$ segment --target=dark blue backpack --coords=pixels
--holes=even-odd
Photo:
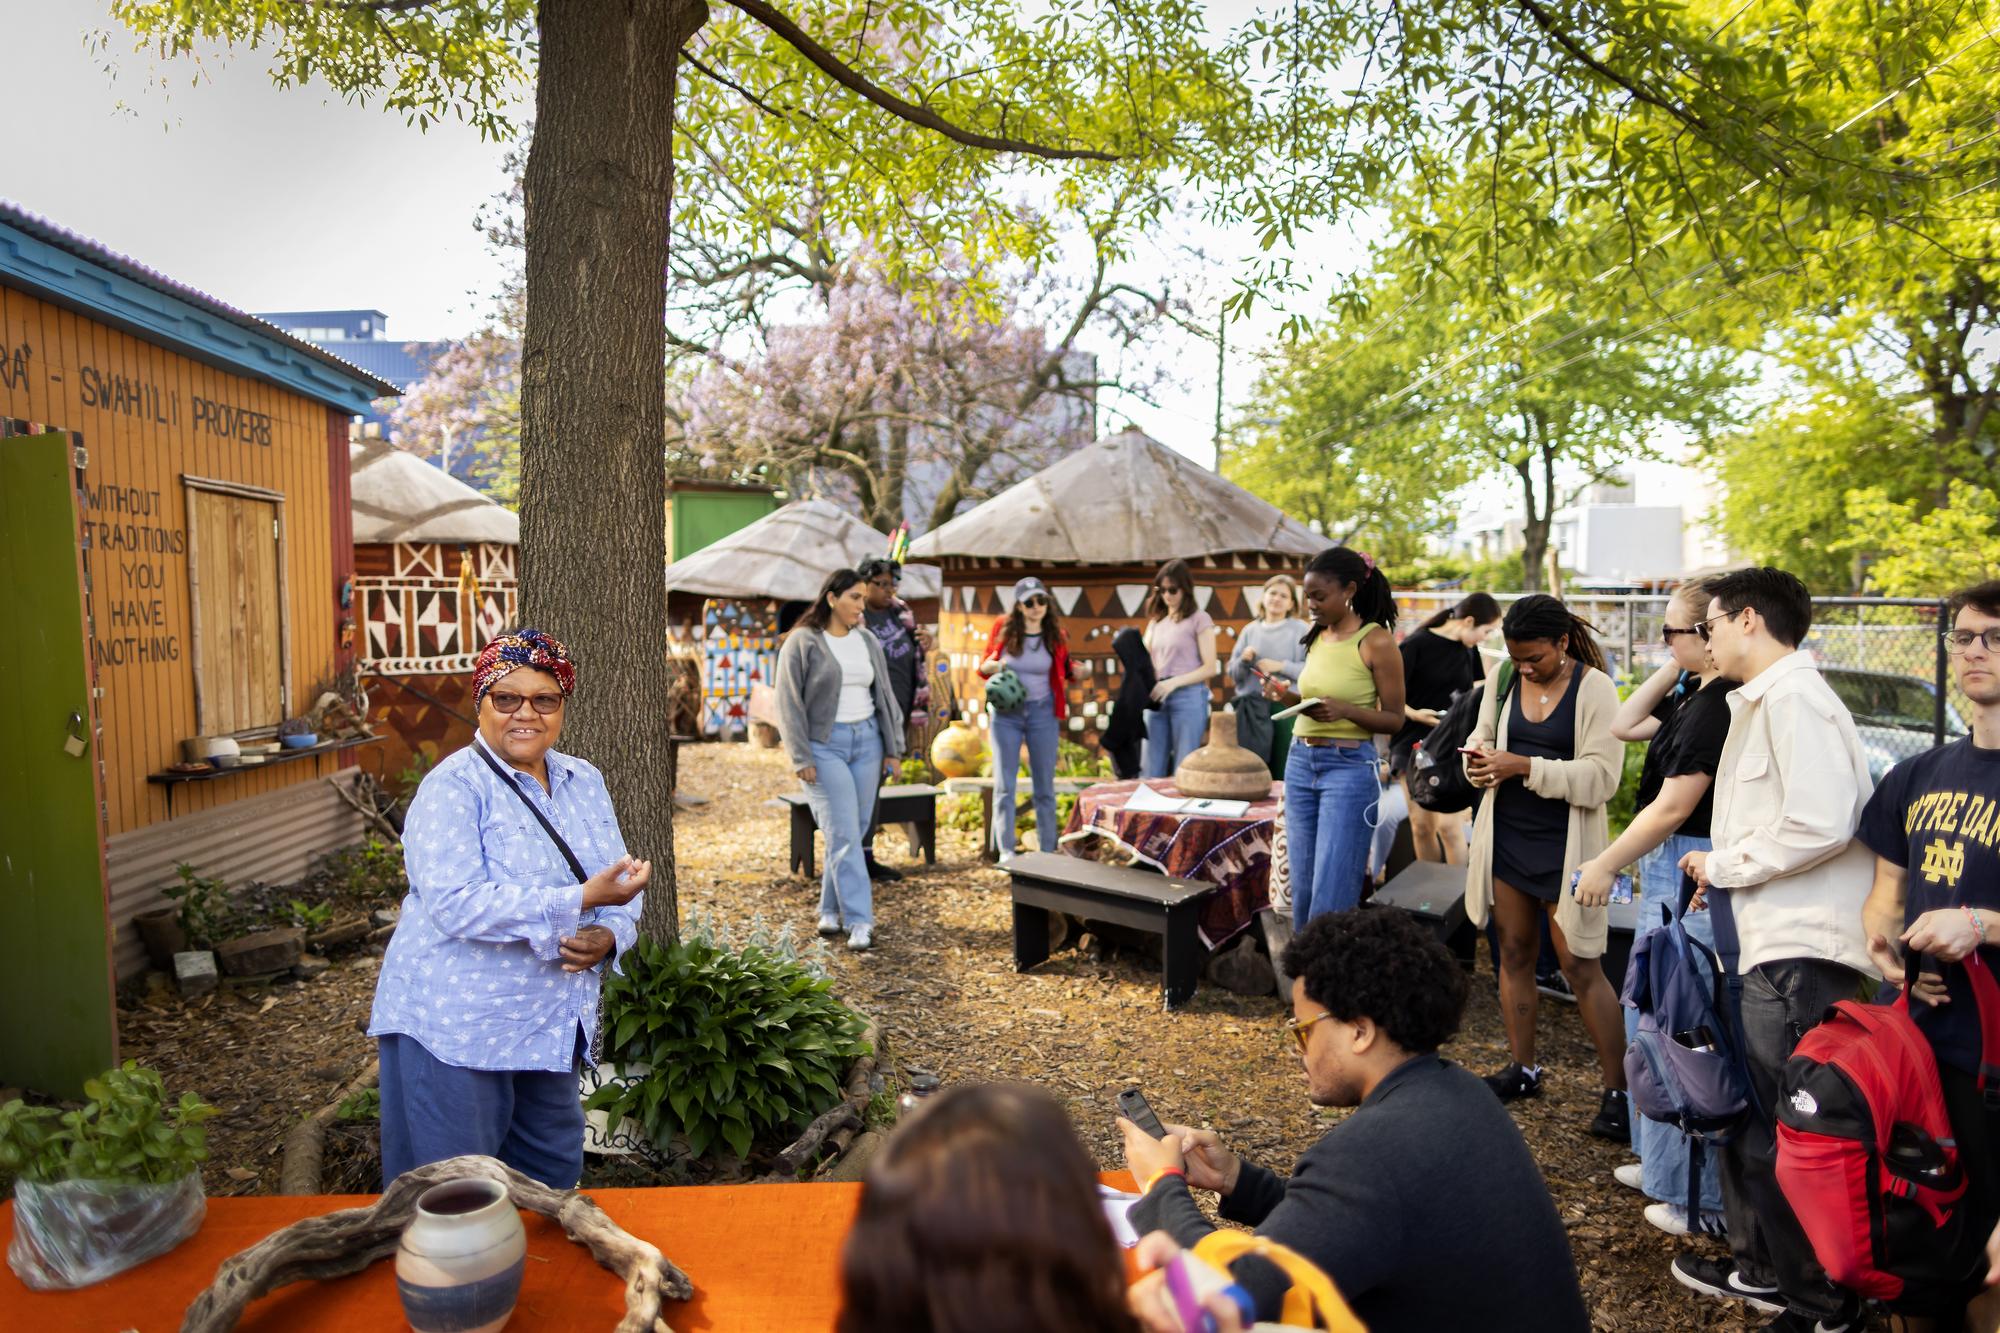
[[[1663,923],[1636,941],[1628,965],[1620,1001],[1638,1012],[1637,1032],[1624,1058],[1631,1106],[1647,1118],[1679,1128],[1689,1140],[1689,1173],[1686,1207],[1691,1227],[1699,1216],[1698,1185],[1704,1146],[1721,1145],[1750,1103],[1750,1088],[1728,998],[1728,980],[1713,950],[1688,935],[1678,915],[1662,906]]]

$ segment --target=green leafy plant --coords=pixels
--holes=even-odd
[[[755,1142],[797,1132],[839,1099],[845,1066],[868,1049],[862,1018],[832,995],[830,982],[780,944],[754,942],[738,951],[694,931],[669,947],[642,937],[603,987],[606,1058],[651,1071],[601,1087],[586,1100],[587,1108],[632,1120],[663,1153],[678,1138],[698,1157],[723,1144],[741,1158]]]
[[[359,1090],[344,1099],[335,1109],[335,1120],[343,1122],[380,1121],[380,1088],[370,1087]]]
[[[1637,811],[1637,794],[1643,770],[1646,745],[1642,743],[1629,743],[1624,746],[1623,763],[1620,786],[1606,807],[1611,839],[1617,838],[1631,822]]]
[[[160,892],[176,906],[178,923],[192,950],[211,950],[217,942],[230,938],[237,926],[237,911],[223,880],[200,875],[191,864],[183,862],[176,865],[177,884],[165,886]]]
[[[900,763],[897,780],[904,784],[929,784],[933,779],[932,769],[927,759],[916,755],[903,757]]]
[[[409,891],[401,847],[371,834],[364,842],[340,848],[327,855],[324,865],[338,896],[363,905],[398,901]]]
[[[131,1060],[85,1083],[86,1105],[72,1111],[15,1100],[0,1106],[0,1168],[24,1180],[47,1184],[70,1179],[123,1183],[170,1183],[195,1171],[208,1156],[203,1122],[218,1113],[191,1092],[169,1102],[161,1077]]]
[[[334,911],[333,906],[328,903],[309,904],[299,899],[290,899],[287,906],[291,923],[310,932],[321,930],[331,923]]]

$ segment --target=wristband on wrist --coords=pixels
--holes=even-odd
[[[1987,930],[1984,922],[1977,909],[1969,905],[1961,905],[1964,912],[1971,923],[1977,936],[1978,945],[1983,946],[1987,943]]]
[[[1222,1294],[1234,1301],[1241,1312],[1243,1324],[1246,1329],[1253,1327],[1258,1321],[1255,1300],[1249,1291],[1239,1283],[1232,1282],[1221,1289]]]
[[[1158,1170],[1148,1177],[1141,1187],[1141,1194],[1149,1194],[1154,1186],[1162,1179],[1169,1176],[1178,1176],[1185,1180],[1186,1176],[1185,1169],[1178,1167],[1168,1166]]]

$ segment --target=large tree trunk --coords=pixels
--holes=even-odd
[[[604,771],[630,852],[656,864],[641,923],[647,936],[665,941],[678,932],[673,843],[674,770],[665,663],[664,275],[672,193],[672,142],[678,51],[707,18],[705,0],[542,0],[535,131],[524,175],[526,291],[521,418],[521,599],[524,619],[568,643],[580,664],[578,693],[566,721],[562,746]]]

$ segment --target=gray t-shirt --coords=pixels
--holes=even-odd
[[[1052,692],[1051,679],[1053,660],[1041,634],[1023,634],[1023,651],[1018,654],[1003,651],[1003,662],[1023,681],[1027,702],[1036,703],[1050,699]]]

